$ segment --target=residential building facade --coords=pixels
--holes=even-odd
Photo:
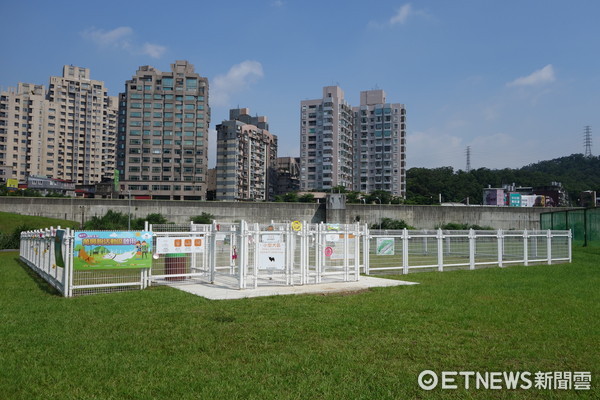
[[[162,72],[150,66],[141,66],[131,80],[126,81],[125,92],[120,94],[119,99],[118,144],[117,149],[117,167],[120,177],[121,196],[171,200],[206,200],[208,157],[208,129],[210,121],[210,110],[208,100],[209,91],[208,80],[195,72],[193,65],[186,61],[176,61],[169,72]]]
[[[265,116],[252,117],[248,108],[231,109],[229,119],[216,126],[217,136],[216,193],[216,200],[245,201],[268,201],[274,199],[276,186],[277,150],[277,136],[271,133]]]
[[[382,90],[369,90],[360,93],[360,106],[353,107],[354,117],[354,190],[365,193],[381,190],[390,193],[395,196],[405,197],[406,193],[406,110],[403,104],[386,102],[386,93]]]
[[[16,90],[10,89],[0,94],[0,165],[0,173],[4,173],[4,178],[12,178],[24,181],[29,175],[44,176],[73,182],[80,185],[87,185],[99,182],[106,176],[111,176],[114,168],[114,152],[116,132],[116,98],[109,97],[103,82],[90,79],[90,69],[69,65],[64,67],[62,76],[51,76],[47,92],[43,85],[19,83]]]
[[[328,190],[337,186],[342,186],[349,189],[353,188],[353,135],[352,130],[353,116],[351,106],[344,100],[344,93],[339,86],[328,86],[323,88],[323,98],[312,100],[301,101],[300,152],[300,187],[301,191],[316,190]]]
[[[282,195],[291,192],[296,192],[300,190],[300,157],[277,157],[277,178],[276,195]]]

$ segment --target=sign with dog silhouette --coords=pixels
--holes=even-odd
[[[75,270],[127,269],[136,268],[150,268],[152,264],[152,241],[153,233],[148,231],[89,231],[81,232],[75,232],[73,266]]]
[[[258,270],[285,270],[285,242],[281,241],[279,242],[258,242],[258,251],[259,255],[258,260]]]

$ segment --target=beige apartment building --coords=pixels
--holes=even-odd
[[[339,86],[328,86],[323,88],[323,98],[312,100],[301,101],[300,152],[300,190],[304,191],[313,190],[328,190],[337,186],[342,186],[351,190],[353,186],[353,136],[352,132],[353,116],[351,106],[344,100],[344,93]]]
[[[43,85],[19,83],[17,89],[10,89],[0,93],[0,178],[14,178],[24,182],[28,176],[40,176],[66,180],[82,185],[89,185],[99,182],[106,177],[112,177],[114,166],[114,153],[116,130],[116,115],[117,107],[116,98],[109,97],[102,81],[90,80],[90,69],[73,66],[64,66],[62,76],[51,76],[47,92]]]
[[[208,129],[210,121],[210,110],[208,104],[209,87],[207,78],[201,76],[194,71],[194,66],[186,61],[177,61],[171,65],[171,71],[163,72],[149,66],[141,66],[131,80],[126,81],[125,92],[120,94],[117,151],[117,167],[119,171],[121,196],[170,200],[205,200],[207,188],[208,152]]]
[[[274,199],[277,181],[277,136],[271,133],[265,116],[251,117],[249,108],[230,109],[230,118],[216,126],[217,134],[216,192],[216,200],[245,201],[268,201]]]

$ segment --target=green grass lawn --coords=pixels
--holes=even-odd
[[[61,219],[50,218],[38,216],[30,216],[4,212],[0,212],[0,232],[9,233],[19,226],[26,225],[35,229],[61,226],[62,227],[79,228],[80,223],[73,221],[69,221]]]
[[[600,398],[600,249],[575,249],[573,264],[507,267],[467,271],[417,273],[393,278],[417,281],[421,285],[375,289],[354,294],[286,296],[225,301],[211,301],[167,287],[156,287],[149,290],[87,296],[68,299],[57,296],[45,283],[16,261],[16,252],[0,253],[0,399],[438,399],[495,399]],[[421,390],[416,378],[425,368],[437,371],[544,371],[591,371],[592,391],[502,390]]]

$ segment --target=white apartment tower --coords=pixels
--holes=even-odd
[[[88,185],[100,182],[103,178],[112,176],[114,165],[114,152],[116,132],[116,99],[108,96],[103,82],[90,79],[90,69],[64,65],[62,77],[50,76],[50,83],[47,93],[42,85],[19,83],[18,88],[2,92],[0,96],[0,174],[0,178],[12,178],[24,181],[27,176],[41,176],[70,181],[82,185]]]
[[[377,190],[388,192],[395,196],[405,197],[406,191],[406,112],[404,104],[392,103],[386,103],[386,93],[382,90],[361,91],[359,107],[353,107],[354,117],[354,190],[366,193],[370,193]]]
[[[300,178],[300,190],[327,190],[337,186],[342,186],[352,190],[353,184],[353,146],[352,127],[353,117],[351,107],[344,99],[344,94],[341,88],[337,86],[328,86],[323,88],[323,95],[321,99],[301,101]]]

